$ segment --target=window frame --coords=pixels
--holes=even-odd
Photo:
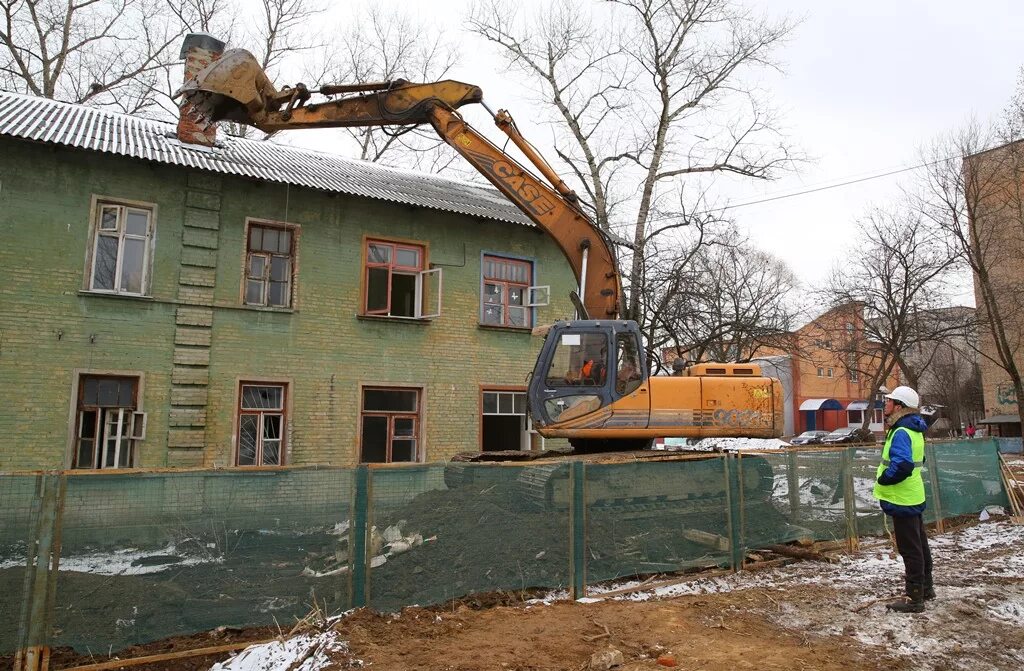
[[[426,448],[424,442],[424,409],[425,391],[422,386],[409,385],[386,384],[361,384],[359,388],[359,419],[358,426],[356,464],[386,465],[397,464],[421,464],[426,462]],[[387,443],[384,462],[369,462],[364,460],[363,430],[366,417],[383,417],[387,417],[388,423]],[[395,411],[365,410],[366,391],[416,392],[416,411]],[[414,459],[410,461],[393,461],[392,454],[394,435],[394,419],[399,418],[408,419],[413,418],[415,449]]]
[[[524,429],[526,445],[525,451],[530,451],[534,434],[539,435],[533,425],[529,410],[528,388],[521,386],[480,385],[478,397],[478,450],[483,452],[484,442],[484,416],[525,416],[525,425]],[[508,394],[513,394],[513,413],[508,413],[485,413],[485,397],[487,393]],[[515,394],[523,394],[523,415],[515,413]],[[541,442],[541,449],[543,449],[543,442]],[[500,408],[500,399],[498,403]]]
[[[145,390],[145,373],[137,370],[107,369],[72,369],[72,380],[68,408],[67,436],[64,467],[69,470],[102,470],[109,471],[134,469],[139,468],[141,441],[146,440],[147,413],[144,408]],[[80,427],[81,398],[84,393],[84,379],[93,378],[133,378],[135,382],[133,407],[129,412],[123,413],[126,431],[124,438],[128,439],[130,448],[129,467],[98,467],[80,468],[76,467]],[[95,463],[100,446],[98,441],[93,451],[93,463]]]
[[[301,226],[295,223],[247,216],[245,223],[241,259],[241,276],[239,294],[239,304],[248,309],[287,312],[296,310],[298,306],[299,290],[298,284],[299,268],[299,242],[301,238]],[[251,252],[249,248],[253,227],[276,229],[280,231],[285,230],[290,233],[290,271],[288,283],[288,304],[284,306],[274,306],[266,304],[269,292],[270,259],[276,255],[269,252]],[[264,303],[260,304],[246,302],[249,277],[249,266],[251,254],[266,255],[267,263],[265,270],[267,277],[264,281],[263,294]],[[282,256],[279,252],[276,256]]]
[[[290,446],[289,434],[291,415],[291,382],[287,380],[252,378],[241,378],[236,380],[235,387],[233,453],[231,464],[233,468],[251,469],[256,468],[277,468],[287,465]],[[244,399],[243,390],[245,386],[268,387],[282,387],[282,397],[280,409],[250,409],[243,411],[242,406]],[[281,422],[278,454],[280,459],[277,464],[263,464],[263,445],[263,414],[281,414]],[[255,458],[256,464],[239,464],[241,445],[241,424],[243,415],[253,414],[261,415],[257,427],[258,441]]]
[[[510,329],[531,329],[536,321],[536,308],[547,306],[550,302],[550,285],[536,285],[536,259],[494,252],[483,251],[480,257],[480,300],[478,312],[479,325],[487,328]],[[508,263],[527,267],[527,282],[516,282],[499,278],[487,277],[486,266],[489,260]],[[502,301],[498,303],[486,303],[486,288],[489,284],[502,286]],[[492,323],[485,321],[485,312],[488,306],[501,306],[500,323]],[[525,311],[526,323],[522,325],[511,324],[510,311],[512,307],[521,308]],[[508,301],[510,293],[509,287],[519,288],[522,292],[522,303],[518,305],[510,305]],[[543,295],[543,299],[536,298],[538,294]]]
[[[85,252],[85,267],[83,275],[82,290],[96,295],[129,297],[134,298],[148,298],[152,296],[152,274],[154,263],[158,214],[158,205],[154,203],[98,194],[93,194],[90,199],[89,231]],[[105,207],[118,208],[118,245],[112,289],[95,288],[95,265],[100,237],[115,237],[108,232],[101,231],[102,213]],[[140,239],[145,240],[140,291],[136,292],[120,289],[124,243],[126,236],[130,239]],[[128,209],[147,211],[148,216],[147,235],[127,234],[126,219]]]
[[[427,321],[440,317],[442,310],[443,273],[441,268],[431,268],[429,261],[429,243],[424,241],[365,235],[362,239],[361,260],[361,282],[362,286],[360,302],[357,314],[362,317],[385,319]],[[413,315],[391,315],[395,269],[398,268],[398,275],[415,277],[413,308]],[[388,279],[386,308],[369,310],[370,288],[370,269],[383,267],[388,269]],[[420,266],[414,270],[412,266],[404,266],[396,263],[399,248],[406,250],[417,250],[420,255]],[[424,297],[431,277],[437,277],[436,298],[436,310],[428,313],[424,309]],[[369,248],[374,244],[391,247],[390,259],[387,263],[371,262],[369,256]]]

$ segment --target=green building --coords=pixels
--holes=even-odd
[[[269,143],[223,136],[211,147],[184,141],[174,125],[18,94],[0,93],[0,385],[0,470],[133,467],[228,467],[444,460],[457,452],[537,447],[525,414],[525,384],[540,344],[529,328],[573,314],[567,294],[576,282],[554,242],[492,188]]]

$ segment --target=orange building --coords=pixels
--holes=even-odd
[[[880,433],[883,429],[882,405],[879,392],[870,388],[871,344],[865,340],[862,304],[848,303],[832,309],[790,334],[783,345],[770,353],[790,355],[791,361],[792,395],[795,414],[794,433],[812,430],[833,430],[844,427],[862,425],[865,411],[871,414],[870,429]],[[891,389],[899,384],[898,371],[894,371],[885,385]]]

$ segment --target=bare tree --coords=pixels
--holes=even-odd
[[[1002,128],[988,129],[972,124],[932,143],[924,152],[928,166],[926,182],[918,201],[919,209],[943,231],[961,264],[973,273],[978,312],[980,352],[984,360],[993,365],[992,371],[1009,382],[1004,394],[997,394],[996,405],[1014,407],[1024,422],[1024,320],[1024,280],[1020,260],[1024,251],[1024,147],[1012,137],[1021,126],[1015,121],[1011,107],[1007,122]]]
[[[183,30],[161,0],[0,0],[3,16],[0,25],[0,87],[53,99],[113,107],[128,113],[147,112],[158,106],[160,77],[177,61],[177,50]]]
[[[628,316],[643,323],[650,315],[643,315],[645,264],[660,262],[647,248],[660,235],[678,236],[695,209],[665,207],[686,196],[684,180],[698,184],[701,176],[728,174],[766,180],[792,165],[795,157],[779,133],[774,113],[765,104],[763,95],[747,83],[746,75],[774,65],[773,53],[794,28],[790,20],[772,21],[754,15],[731,0],[616,0],[598,5],[608,15],[595,19],[585,6],[571,0],[552,3],[546,11],[522,16],[512,0],[489,0],[473,9],[469,24],[474,31],[497,46],[511,67],[528,76],[538,97],[550,108],[556,129],[556,151],[580,185],[599,227],[618,230],[635,244],[628,281],[629,291]]]
[[[919,389],[922,397],[928,403],[943,407],[942,414],[949,419],[953,431],[959,433],[960,428],[971,422],[977,422],[984,414],[984,400],[982,390],[980,367],[972,355],[974,351],[965,351],[952,342],[937,343],[927,369],[922,377]]]
[[[837,322],[827,340],[829,345],[826,349],[843,354],[851,377],[870,379],[870,390],[877,390],[898,366],[912,386],[917,386],[919,370],[910,366],[908,354],[915,348],[940,341],[948,334],[963,329],[959,323],[949,324],[943,320],[930,318],[948,301],[947,281],[954,264],[939,230],[920,214],[904,206],[890,211],[878,209],[860,221],[860,245],[841,265],[836,267],[821,294],[822,299],[834,305],[857,305],[862,316],[858,321]],[[867,428],[870,416],[866,416],[863,428]]]
[[[647,308],[656,327],[648,335],[659,350],[666,345],[674,348],[676,356],[694,361],[749,361],[766,346],[777,346],[795,325],[796,310],[790,299],[797,286],[797,278],[783,262],[737,238],[733,230],[732,235],[724,236],[717,242],[697,245],[691,258],[677,257],[675,264],[662,264],[667,271],[665,277],[647,281],[648,293],[656,295],[659,305]]]
[[[385,82],[403,79],[410,81],[431,82],[445,78],[458,59],[458,51],[441,26],[425,30],[405,10],[387,10],[378,5],[364,6],[351,27],[338,42],[313,77],[318,83],[356,83]],[[461,159],[429,128],[408,126],[399,128],[366,127],[339,129],[356,143],[360,159],[392,165],[433,171],[452,168],[467,177],[470,171],[462,167]]]

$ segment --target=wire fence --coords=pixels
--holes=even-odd
[[[845,540],[883,532],[882,516],[871,493],[879,457],[878,447],[853,447],[696,456],[664,454],[627,463],[596,463],[580,460],[524,465],[459,463],[392,466],[102,473],[62,472],[0,475],[0,612],[0,654],[49,646],[102,654],[172,636],[199,633],[219,627],[286,626],[306,615],[314,604],[331,613],[362,605],[389,612],[411,604],[428,605],[475,593],[532,588],[565,588],[572,596],[585,596],[587,585],[612,579],[715,566],[741,569],[748,550],[798,539]],[[929,444],[924,472],[929,505],[926,519],[935,521],[1007,503],[993,439]]]

